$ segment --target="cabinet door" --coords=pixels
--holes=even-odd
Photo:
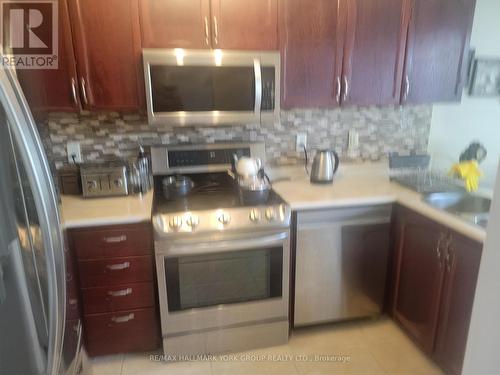
[[[282,96],[281,103],[284,108],[299,107],[337,107],[340,103],[343,38],[345,25],[345,16],[339,7],[338,0],[317,0],[310,2],[299,0],[281,1],[280,16],[280,46],[282,58]]]
[[[58,33],[59,50],[58,53],[58,69],[18,70],[17,75],[24,93],[33,112],[64,111],[75,111],[79,110],[79,98],[77,82],[76,69],[67,4],[65,0],[58,1],[59,7],[58,22],[59,20]]]
[[[83,105],[88,109],[117,110],[136,110],[141,107],[144,90],[140,73],[142,69],[141,58],[138,0],[74,0],[69,3],[71,18],[75,35],[75,44],[80,80],[80,86]]]
[[[463,89],[470,37],[475,5],[475,0],[415,0],[409,29],[404,78],[405,82],[402,92],[402,101],[409,103],[425,103],[455,101],[460,101]]]
[[[346,294],[345,303],[345,309],[350,317],[375,315],[381,313],[385,296],[389,248],[390,224],[381,224],[347,225],[342,227],[342,284]]]
[[[462,367],[465,351],[476,285],[479,269],[482,250],[482,244],[473,241],[457,234],[453,234],[448,250],[446,260],[446,269],[438,331],[434,356],[436,360],[448,374],[460,374]]]
[[[246,1],[224,0],[212,0],[213,44],[214,48],[228,49],[259,50],[275,50],[278,48],[277,37],[277,16],[278,0],[258,0]]]
[[[343,103],[358,105],[379,105],[400,103],[400,95],[406,38],[410,9],[410,0],[342,0],[343,6],[347,7],[348,17],[343,69]]]
[[[442,254],[441,246],[444,242],[443,230],[438,224],[410,211],[400,208],[398,214],[399,227],[402,232],[396,250],[396,273],[395,294],[393,310],[394,317],[427,353],[432,353],[437,325],[443,279]]]
[[[194,48],[199,49],[210,48],[211,40],[210,0],[140,0],[142,48]]]

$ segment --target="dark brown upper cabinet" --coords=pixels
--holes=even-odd
[[[142,35],[142,46],[145,48],[190,48],[199,49],[210,48],[212,43],[211,30],[212,23],[210,13],[210,0],[140,0],[141,29]]]
[[[283,108],[298,107],[335,107],[342,104],[359,105],[379,105],[399,103],[401,88],[407,25],[410,7],[408,0],[360,0],[316,1],[310,3],[298,0],[288,0],[283,2],[281,16],[281,42],[283,75],[282,104]]]
[[[346,34],[343,61],[342,94],[341,100],[343,104],[364,105],[376,105],[399,104],[400,98],[405,47],[410,5],[409,0],[343,0],[343,6],[347,8],[347,30]]]
[[[138,0],[73,0],[68,3],[73,29],[78,70],[81,100],[84,108],[92,110],[137,110],[142,108],[144,87],[141,81],[142,73]]]
[[[401,97],[402,103],[426,103],[460,101],[465,81],[469,43],[476,0],[414,0],[409,28],[403,87]]]
[[[230,49],[267,50],[274,50],[278,49],[277,36],[278,32],[277,28],[278,14],[278,0],[258,0],[246,1],[224,0],[211,0],[211,4],[213,27],[213,48]]]
[[[26,69],[18,70],[17,75],[20,83],[31,109],[35,114],[47,111],[78,111],[80,108],[80,102],[78,86],[78,81],[71,32],[70,22],[66,0],[60,0],[58,3],[59,8],[58,21],[59,22],[58,29],[59,42],[58,57],[58,69],[40,69],[36,70]]]
[[[283,71],[282,104],[283,108],[298,107],[335,107],[341,105],[386,105],[404,103],[426,103],[460,100],[464,82],[467,53],[474,12],[475,0],[340,0],[307,2],[298,0],[283,0],[280,10],[280,45]]]
[[[312,3],[301,0],[286,0],[280,2],[280,46],[282,58],[282,91],[281,104],[283,108],[300,107],[335,107],[340,105],[341,95],[341,86],[343,41],[346,18],[343,13],[344,9],[339,6],[339,0],[316,0]]]
[[[277,20],[278,0],[254,0],[250,1],[218,0],[140,0],[142,39],[142,47],[147,48],[203,48],[257,50],[274,50],[278,48],[277,37]]]

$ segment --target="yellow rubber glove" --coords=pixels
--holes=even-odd
[[[479,168],[478,162],[475,160],[471,161],[466,161],[453,165],[450,171],[451,174],[457,176],[463,180],[464,180],[466,190],[469,192],[477,191],[479,187],[479,178],[483,175]]]

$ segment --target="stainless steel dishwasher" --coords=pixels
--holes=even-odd
[[[380,314],[384,299],[389,248],[391,205],[372,205],[309,211],[299,211],[297,215],[295,299],[294,326],[302,326]]]

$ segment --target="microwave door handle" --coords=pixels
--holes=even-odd
[[[254,111],[256,116],[260,117],[261,106],[262,100],[262,80],[261,67],[260,60],[258,59],[254,59],[255,84],[255,98]]]

